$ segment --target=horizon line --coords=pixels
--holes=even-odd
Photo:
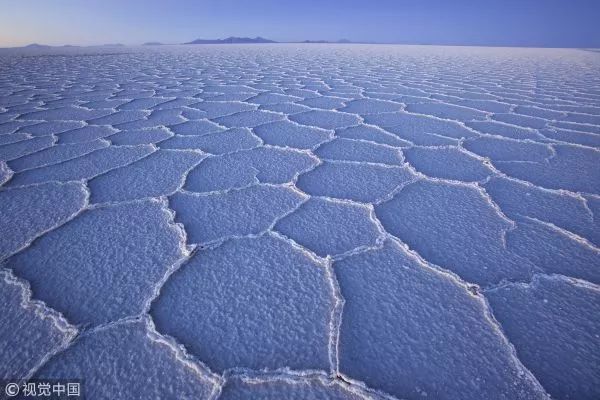
[[[189,42],[175,43],[165,43],[157,41],[149,41],[141,43],[119,43],[79,44],[71,44],[67,43],[63,44],[51,45],[35,42],[18,46],[0,47],[0,50],[11,50],[43,48],[59,49],[62,48],[81,48],[104,47],[148,47],[171,46],[191,46],[214,45],[275,45],[279,44],[342,45],[389,45],[422,46],[457,47],[482,47],[505,48],[574,49],[600,49],[600,47],[580,46],[527,45],[513,44],[490,44],[456,43],[413,42],[355,41],[342,39],[336,40],[312,40],[290,41],[272,41],[268,43],[202,43],[191,43],[195,40],[227,40],[225,39],[195,39]],[[235,37],[242,39],[252,39],[259,38],[266,39],[263,37],[258,36],[256,37]]]

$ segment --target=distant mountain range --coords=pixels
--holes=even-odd
[[[84,47],[125,47],[125,45],[118,43],[111,44],[91,45],[87,46],[71,45],[69,44],[53,46],[49,45],[44,45],[36,43],[31,44],[20,47],[12,47],[12,49],[45,49],[67,47],[65,48]],[[10,47],[6,49],[11,49]]]
[[[223,39],[197,39],[193,41],[185,43],[183,44],[240,44],[263,43],[281,43],[279,42],[261,37],[250,38],[248,37],[230,37]],[[319,40],[306,40],[298,43],[353,43],[346,39],[341,39],[337,41]]]
[[[127,47],[126,46],[118,43],[112,44],[92,45],[88,46],[70,45],[69,44],[53,46],[34,43],[19,47],[8,47],[4,48],[0,47],[0,54],[34,55],[44,54],[48,54],[65,51],[79,51],[76,49],[105,49],[104,52],[109,51],[121,51]]]
[[[223,39],[197,39],[183,44],[238,44],[261,43],[278,43],[275,41],[271,40],[260,37],[251,38],[247,37],[230,37]]]
[[[190,42],[182,43],[187,45],[192,44],[243,44],[266,43],[287,43],[285,42],[279,42],[258,36],[253,38],[247,37],[236,37],[232,36],[224,39],[197,39]],[[85,46],[71,45],[53,46],[34,43],[22,47],[0,48],[1,50],[10,51],[15,51],[24,50],[28,52],[57,48],[72,48],[86,47],[90,48],[109,47],[125,47],[125,45],[119,43]],[[299,42],[290,42],[293,43],[312,43],[316,44],[325,43],[354,43],[346,39],[341,39],[336,41],[320,40],[306,40]],[[161,46],[167,44],[159,42],[152,41],[143,43],[142,46]]]

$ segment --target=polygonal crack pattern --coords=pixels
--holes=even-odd
[[[214,370],[221,371],[238,366],[259,370],[289,367],[296,369],[328,369],[329,318],[335,299],[328,278],[326,267],[318,264],[302,251],[281,239],[266,235],[261,237],[228,240],[216,248],[196,255],[166,283],[151,312],[159,330],[176,338]]]
[[[37,50],[29,57],[0,54],[0,167],[0,378],[81,378],[88,396],[117,398],[328,399],[404,398],[475,399],[600,398],[599,345],[600,255],[600,62],[596,53],[582,50],[343,46],[264,45],[130,48]]]

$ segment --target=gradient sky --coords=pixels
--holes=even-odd
[[[111,43],[138,44],[149,41],[179,43],[199,38],[220,38],[230,36],[261,36],[279,41],[332,40],[344,38],[354,41],[397,43],[565,47],[600,47],[600,0],[363,0],[308,0],[302,1],[266,0],[0,0],[0,47],[17,46],[35,43],[55,45],[70,44],[85,45]]]

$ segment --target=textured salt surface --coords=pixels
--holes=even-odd
[[[456,48],[344,45],[263,45],[125,48],[115,52],[63,49],[26,57],[0,55],[0,149],[0,377],[14,379],[61,377],[84,379],[84,394],[91,398],[322,399],[600,399],[600,167],[600,53],[585,50]]]

